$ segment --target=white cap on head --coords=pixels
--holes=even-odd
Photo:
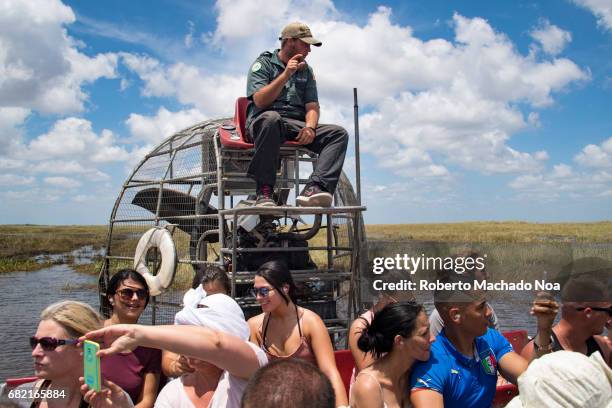
[[[546,355],[533,361],[528,368],[518,379],[519,394],[505,408],[560,408],[564,407],[583,408],[599,407],[606,408],[612,407],[612,370],[607,365],[598,351],[589,357],[580,353],[567,351],[558,351]]]

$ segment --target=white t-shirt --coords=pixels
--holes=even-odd
[[[154,408],[194,408],[193,404],[186,393],[183,386],[182,378],[176,378],[165,385],[159,394],[155,402]]]
[[[240,408],[241,399],[247,384],[247,380],[236,377],[224,371],[221,376],[208,408]],[[193,404],[185,392],[181,379],[179,378],[168,383],[161,391],[155,403],[155,408],[194,408]],[[264,351],[251,342],[246,342],[256,354],[260,368],[268,363],[268,359]]]

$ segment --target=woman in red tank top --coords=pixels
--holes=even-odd
[[[333,348],[328,331],[320,317],[312,311],[296,305],[296,288],[289,270],[284,262],[276,261],[271,261],[264,264],[258,269],[254,281],[253,293],[262,308],[262,313],[248,320],[251,333],[251,341],[259,345],[266,353],[270,360],[282,358],[299,358],[315,364],[330,380],[334,389],[337,406],[348,405],[347,395],[335,362]]]

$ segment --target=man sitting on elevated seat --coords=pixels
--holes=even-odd
[[[310,29],[304,23],[294,22],[284,28],[280,36],[281,48],[274,51],[262,53],[251,66],[247,80],[247,97],[251,102],[248,107],[247,116],[247,128],[254,141],[255,152],[246,174],[257,182],[257,206],[275,206],[272,196],[276,179],[281,144],[286,141],[295,141],[319,155],[307,184],[295,201],[302,206],[330,206],[332,202],[332,195],[336,187],[343,165],[348,139],[347,131],[340,126],[319,124],[319,107],[315,76],[312,69],[305,61],[311,45],[321,46],[321,42],[313,38]]]

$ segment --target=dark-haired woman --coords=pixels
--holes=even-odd
[[[129,353],[119,354],[106,357],[101,360],[101,367],[103,377],[117,384],[129,394],[137,408],[153,408],[158,391],[161,369],[161,354],[160,350],[144,347],[138,347]],[[112,309],[112,316],[104,322],[104,327],[116,324],[135,324],[148,304],[149,298],[149,289],[145,279],[137,271],[130,269],[123,269],[118,272],[110,279],[107,291],[108,300]]]
[[[429,323],[425,312],[422,306],[412,302],[401,302],[389,304],[376,313],[371,323],[367,324],[358,341],[358,346],[363,352],[372,354],[376,359],[373,364],[360,371],[351,390],[351,408],[396,408],[409,406],[408,377],[413,364],[417,361],[425,361],[429,359],[431,342],[435,341],[429,330]]]
[[[336,365],[332,345],[328,331],[320,317],[316,313],[296,305],[296,288],[287,265],[278,261],[271,261],[264,264],[258,269],[254,281],[253,292],[262,309],[263,313],[251,318],[248,322],[251,333],[251,341],[259,345],[266,353],[270,361],[282,358],[299,358],[314,364],[328,377],[334,389],[337,406],[344,406],[348,404],[346,392]]]

